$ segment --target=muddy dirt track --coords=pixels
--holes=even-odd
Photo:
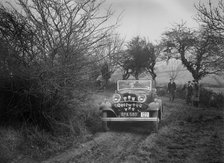
[[[182,100],[178,100],[171,104],[165,97],[164,100],[164,110],[163,119],[160,125],[159,133],[154,133],[149,122],[145,123],[118,123],[112,124],[110,132],[99,132],[94,136],[93,140],[87,142],[79,145],[79,147],[71,149],[44,162],[47,163],[80,163],[87,163],[91,162],[95,163],[114,163],[125,162],[129,163],[134,162],[170,162],[174,163],[187,162],[191,163],[198,162],[204,163],[209,162],[215,162],[219,163],[224,162],[224,144],[223,111],[224,110],[212,108],[208,109],[200,108],[195,108],[190,106],[186,106]]]

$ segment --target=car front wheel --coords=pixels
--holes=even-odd
[[[108,126],[108,122],[106,121],[102,121],[102,127],[104,132],[105,130],[105,132],[109,130]],[[107,118],[107,112],[103,112],[102,114],[102,118]]]
[[[154,132],[157,133],[159,129],[159,121],[153,121],[152,123]],[[157,119],[159,115],[158,114],[159,111],[154,111],[153,110],[152,117],[157,117]]]
[[[154,121],[153,124],[153,128],[155,133],[158,133],[159,127],[159,122],[158,121]]]

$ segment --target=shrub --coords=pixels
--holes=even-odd
[[[212,91],[202,88],[200,91],[200,105],[209,107],[210,106],[209,102],[210,104],[211,95],[214,93]]]
[[[110,33],[116,25],[112,26],[107,26],[103,25],[111,16],[110,11],[106,12],[103,17],[99,17],[99,9],[102,4],[101,2],[91,1],[84,3],[74,2],[71,6],[70,2],[52,0],[40,1],[40,3],[35,3],[35,1],[23,2],[19,0],[17,4],[21,9],[20,13],[12,6],[8,6],[0,5],[0,48],[0,65],[0,93],[1,98],[0,103],[1,123],[24,123],[28,123],[43,129],[54,131],[59,128],[54,126],[65,126],[60,128],[73,129],[72,125],[74,118],[78,119],[77,112],[75,111],[85,100],[88,88],[97,71],[96,66],[103,58],[97,55],[100,48],[104,48],[109,45],[103,43],[106,39],[110,39]],[[49,9],[53,5],[51,12],[45,13],[43,12]],[[39,19],[39,15],[44,15],[45,19]],[[51,22],[55,20],[59,21],[55,24]],[[78,129],[74,129],[75,132],[79,133]],[[77,25],[78,20],[82,25]],[[59,30],[59,23],[62,30]],[[96,17],[98,21],[93,21]],[[72,102],[72,106],[68,104]]]
[[[216,95],[215,102],[217,107],[219,108],[223,108],[224,106],[224,95],[221,93],[220,93]]]
[[[200,104],[203,106],[208,107],[212,106],[213,107],[222,108],[224,105],[224,95],[222,93],[218,93],[218,94],[210,90],[205,89],[201,89],[200,96]]]
[[[103,25],[111,15],[109,11],[102,17],[98,17],[98,10],[102,2],[90,1],[86,3],[81,3],[73,1],[72,5],[66,1],[47,0],[36,3],[32,1],[26,3],[21,1],[17,3],[21,8],[21,12],[18,12],[12,5],[7,8],[0,4],[0,74],[0,124],[9,125],[13,126],[18,125],[22,126],[27,125],[38,129],[36,130],[52,131],[48,134],[79,135],[85,134],[89,130],[94,131],[96,127],[94,125],[95,119],[90,117],[98,113],[87,114],[87,112],[80,111],[88,93],[87,91],[91,83],[91,79],[95,77],[92,73],[96,72],[93,64],[98,62],[103,58],[96,56],[99,47],[104,48],[104,44],[101,45],[100,41],[106,39],[112,29],[110,25],[107,27]],[[42,13],[52,5],[56,6],[49,13]],[[52,24],[52,20],[60,20],[57,24]],[[39,15],[44,15],[45,19],[39,19]],[[58,23],[63,30],[58,30]],[[38,140],[39,144],[45,144],[45,141],[42,142]],[[82,25],[77,25],[78,20]],[[93,21],[96,17],[98,21]],[[38,137],[42,140],[42,135]],[[34,19],[30,17],[33,15]]]
[[[66,119],[66,115],[65,111],[69,109],[65,104],[61,96],[59,95],[51,95],[53,94],[47,95],[38,87],[39,83],[35,80],[29,80],[27,77],[26,79],[14,77],[12,78],[4,79],[2,78],[0,85],[0,95],[2,99],[1,103],[0,114],[1,123],[8,124],[29,123],[37,126],[44,129],[52,130],[53,128],[54,121],[60,121]]]
[[[175,96],[179,98],[185,99],[183,98],[185,98],[185,92],[182,88],[184,87],[181,85],[177,85],[176,92]],[[160,96],[168,96],[167,87],[168,86],[163,86],[165,87],[157,87],[157,94]]]
[[[159,87],[155,88],[157,89],[157,94],[160,96],[165,96],[167,93],[167,88],[165,87]]]
[[[115,82],[108,82],[108,84],[106,88],[108,90],[115,91],[117,88],[117,83]]]
[[[183,99],[187,98],[186,97],[186,93],[184,89],[183,91],[183,86],[181,85],[177,85],[176,93],[176,97]]]

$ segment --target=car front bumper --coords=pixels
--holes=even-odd
[[[107,118],[101,118],[103,122],[104,121],[155,121],[159,122],[159,118],[155,117],[146,118],[136,117],[132,118],[134,117],[111,117]]]

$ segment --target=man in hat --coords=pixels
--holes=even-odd
[[[193,86],[191,82],[192,81],[189,81],[184,85],[183,90],[185,90],[186,94],[185,95],[186,100],[186,104],[191,104],[192,97],[193,91]]]
[[[193,106],[194,106],[198,107],[199,105],[200,90],[200,87],[198,81],[193,80],[193,87],[192,102]]]
[[[176,88],[176,84],[173,79],[170,79],[170,82],[168,84],[168,90],[169,96],[169,100],[173,102],[175,97]]]

